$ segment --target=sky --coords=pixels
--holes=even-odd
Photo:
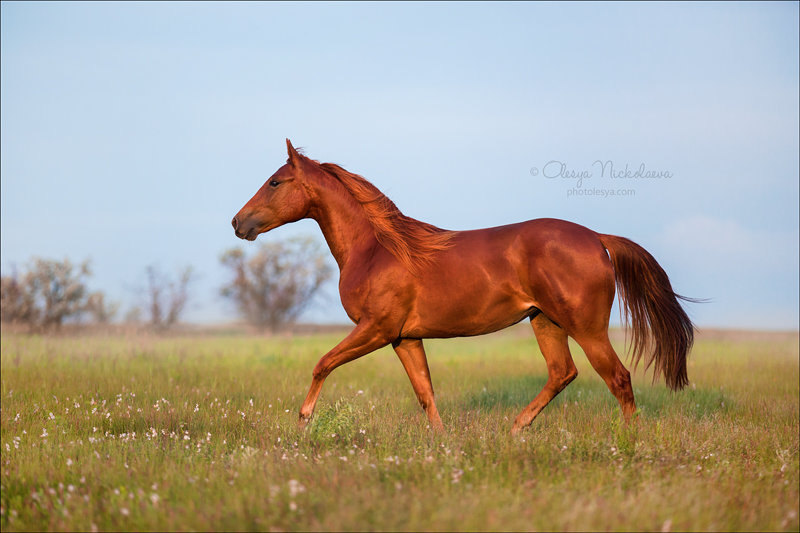
[[[233,246],[252,251],[262,242],[309,234],[324,242],[316,223],[307,220],[281,227],[248,244],[235,238],[229,220],[286,158],[285,137],[316,160],[335,162],[375,183],[407,215],[449,229],[474,229],[545,217],[568,219],[600,232],[626,236],[648,249],[665,269],[678,293],[710,301],[686,306],[699,327],[798,329],[799,156],[798,2],[588,3],[426,3],[2,2],[0,57],[0,267],[4,275],[26,266],[32,257],[91,259],[90,287],[121,303],[120,317],[138,300],[148,264],[172,274],[189,264],[197,273],[185,319],[202,324],[236,321],[234,306],[219,297],[219,287],[228,280],[218,256]],[[301,320],[346,323],[334,278]]]

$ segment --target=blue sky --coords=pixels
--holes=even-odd
[[[644,245],[666,269],[678,293],[712,300],[688,309],[700,326],[798,328],[798,204],[800,176],[798,165],[798,3],[188,3],[2,3],[0,264],[4,273],[36,256],[93,261],[92,285],[122,303],[122,313],[135,302],[146,264],[155,264],[170,272],[190,263],[198,273],[188,318],[199,323],[233,320],[233,308],[216,295],[226,276],[217,258],[229,246],[254,247],[235,238],[229,220],[285,158],[286,136],[316,159],[335,162],[370,179],[408,215],[451,229],[473,229],[547,216],[572,220],[600,232],[624,235]],[[304,319],[345,322],[334,281]],[[269,241],[303,233],[322,238],[314,222],[304,221],[258,237]],[[651,171],[659,178],[609,178],[610,167]]]

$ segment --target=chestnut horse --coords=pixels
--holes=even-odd
[[[339,290],[344,308],[356,328],[316,363],[309,391],[298,416],[301,427],[311,418],[325,378],[339,366],[391,343],[404,367],[420,403],[433,427],[442,428],[422,339],[481,335],[500,330],[528,317],[548,368],[547,384],[513,422],[512,433],[529,425],[544,407],[578,375],[568,347],[568,336],[575,340],[618,401],[626,422],[636,410],[629,371],[624,367],[607,338],[611,306],[618,286],[625,318],[632,326],[632,360],[635,366],[643,358],[673,391],[688,384],[686,356],[693,342],[694,328],[678,299],[665,272],[648,252],[627,238],[597,233],[575,223],[556,219],[542,219],[472,231],[447,231],[403,215],[393,202],[367,180],[332,163],[320,163],[297,152],[287,138],[288,158],[233,218],[232,224],[237,237],[252,241],[260,234],[306,217],[317,221],[340,270]]]

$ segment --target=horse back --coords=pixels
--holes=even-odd
[[[596,233],[580,225],[557,219],[538,219],[520,223],[477,230],[457,232],[450,248],[440,253],[435,261],[408,283],[415,296],[411,300],[403,330],[408,336],[429,337],[447,337],[477,335],[502,329],[540,311],[568,323],[569,308],[580,306],[588,291],[600,291],[609,308],[614,295],[613,272],[605,250]]]

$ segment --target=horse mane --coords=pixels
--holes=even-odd
[[[320,168],[339,182],[362,208],[378,242],[403,264],[410,271],[416,274],[422,266],[431,262],[436,253],[451,247],[454,233],[404,215],[388,197],[362,176],[352,173],[333,163],[319,163],[314,161]]]

